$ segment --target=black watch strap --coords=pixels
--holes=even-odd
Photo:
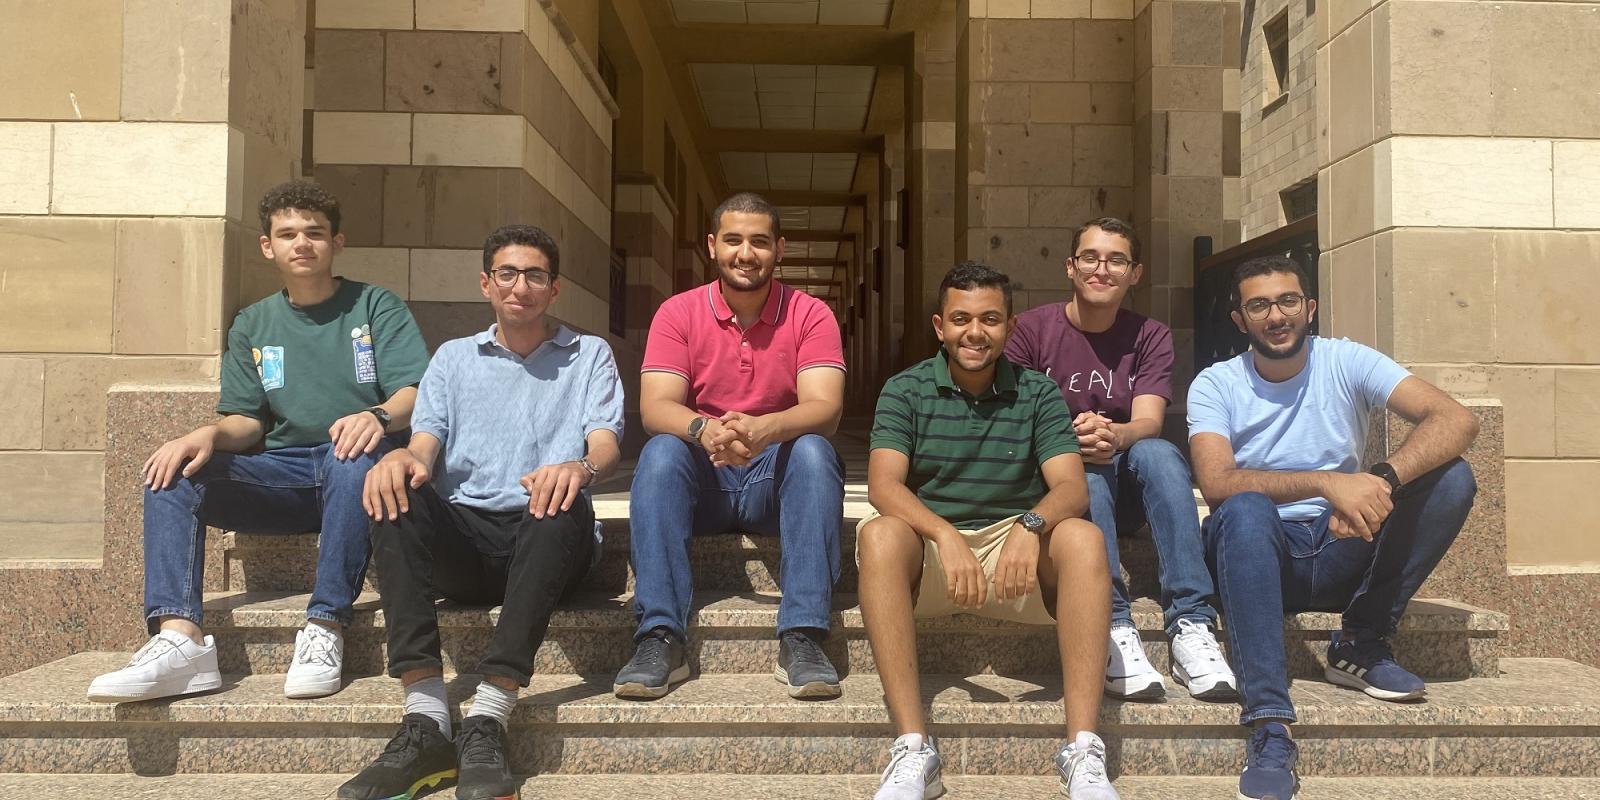
[[[1385,479],[1390,485],[1392,493],[1398,491],[1404,486],[1399,479],[1398,474],[1389,462],[1379,462],[1372,465],[1367,469],[1369,473]]]
[[[380,407],[374,406],[365,410],[374,415],[383,426],[386,431],[389,426],[392,419],[389,413]]]

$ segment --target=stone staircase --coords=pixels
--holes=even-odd
[[[602,559],[581,595],[557,612],[511,724],[512,766],[530,777],[523,796],[554,798],[670,797],[674,798],[869,797],[892,735],[855,595],[854,523],[866,513],[860,441],[841,440],[850,469],[843,541],[846,569],[837,589],[829,653],[845,674],[843,699],[819,702],[789,699],[771,674],[777,606],[776,539],[736,535],[694,541],[697,589],[691,657],[696,676],[659,702],[622,701],[610,695],[611,677],[632,652],[627,497],[623,491],[597,495],[596,509],[607,530]],[[179,797],[205,792],[230,797],[324,797],[377,753],[399,721],[399,683],[384,676],[383,616],[370,585],[347,637],[347,687],[332,697],[309,701],[284,700],[281,676],[303,617],[316,537],[222,535],[209,565],[206,624],[220,645],[225,681],[219,692],[178,700],[111,706],[87,703],[83,690],[94,675],[122,664],[125,654],[84,652],[0,679],[0,795],[36,797]],[[1565,660],[1500,657],[1506,615],[1444,598],[1415,601],[1396,641],[1402,660],[1431,681],[1426,703],[1386,704],[1321,681],[1321,656],[1338,614],[1308,613],[1287,617],[1305,798],[1600,798],[1600,670]],[[1051,631],[963,616],[919,623],[919,653],[933,733],[940,736],[952,797],[1058,797],[1049,762],[1063,736],[1058,663]],[[1171,685],[1161,703],[1105,702],[1101,722],[1117,784],[1127,799],[1232,797],[1246,732],[1236,724],[1237,705],[1196,702]],[[440,617],[453,703],[468,698],[477,681],[468,671],[486,646],[498,609],[442,607]],[[1169,657],[1153,595],[1154,554],[1144,534],[1124,542],[1124,563],[1136,594],[1135,619],[1154,663],[1165,672]]]

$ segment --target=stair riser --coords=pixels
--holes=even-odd
[[[167,774],[173,772],[352,773],[367,765],[393,733],[394,725],[209,725],[170,723],[124,723],[117,726],[15,725],[0,729],[0,772],[107,773],[132,772]],[[595,773],[599,772],[781,774],[873,773],[882,768],[893,733],[887,725],[825,726],[634,726],[513,724],[509,741],[513,769],[521,773]],[[1397,736],[1386,729],[1297,727],[1302,776],[1497,776],[1600,777],[1600,729],[1500,729],[1476,736],[1458,729],[1413,728]],[[1113,775],[1236,775],[1244,758],[1242,727],[1104,727]],[[1047,775],[1063,733],[1046,727],[977,728],[934,724],[948,774]]]
[[[1037,632],[1011,629],[980,631],[924,631],[918,638],[919,663],[924,674],[1049,674],[1059,671],[1058,647],[1051,631],[1041,628]],[[1425,678],[1446,680],[1496,675],[1495,640],[1429,632],[1411,632],[1398,635],[1395,648],[1402,663]],[[627,662],[633,653],[632,629],[552,629],[534,659],[535,674],[611,674]],[[708,628],[691,633],[690,660],[697,673],[763,673],[771,670],[778,653],[772,630],[751,628]],[[227,673],[270,674],[284,671],[293,653],[294,630],[279,628],[239,628],[216,631],[221,669]],[[493,631],[486,627],[442,629],[442,654],[449,672],[471,672],[487,650]],[[353,628],[346,637],[346,672],[352,675],[380,674],[386,669],[386,648],[382,629]],[[1289,652],[1292,677],[1321,679],[1325,664],[1326,632],[1291,632]],[[845,672],[877,672],[865,633],[858,628],[834,635],[825,648],[835,665]],[[1156,670],[1170,674],[1170,651],[1164,637],[1145,641],[1145,650]]]

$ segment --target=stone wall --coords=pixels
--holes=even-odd
[[[1226,201],[1241,222],[1245,240],[1268,233],[1293,220],[1287,219],[1281,193],[1316,179],[1318,169],[1316,87],[1316,52],[1320,42],[1316,25],[1316,4],[1307,0],[1264,0],[1256,3],[1237,89],[1241,128],[1241,186],[1231,190]],[[1279,86],[1263,29],[1280,20],[1285,21],[1286,43],[1285,83]]]

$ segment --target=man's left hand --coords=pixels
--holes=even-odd
[[[384,426],[373,413],[364,410],[336,420],[329,430],[329,437],[334,449],[334,457],[339,460],[345,460],[373,452],[385,433]]]
[[[592,478],[589,471],[576,461],[571,461],[544,466],[522,477],[519,482],[529,494],[529,512],[536,520],[570,510],[572,504]]]
[[[772,441],[774,432],[765,417],[730,410],[719,419],[723,428],[714,444],[728,445],[713,457],[713,462],[720,466],[731,465],[744,466],[760,454]]]

